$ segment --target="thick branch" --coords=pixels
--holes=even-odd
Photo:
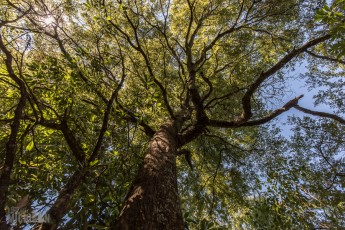
[[[203,102],[207,99],[208,99],[211,94],[212,94],[213,90],[213,86],[210,80],[206,77],[205,77],[203,73],[201,72],[200,74],[203,80],[208,84],[209,88],[208,92],[202,97],[202,102]]]
[[[341,123],[341,124],[345,124],[345,120],[342,118],[336,115],[328,113],[315,111],[310,110],[302,107],[298,105],[294,105],[294,109],[295,107],[296,109],[305,113],[310,114],[316,116],[327,118],[329,118],[337,121]]]
[[[61,123],[61,130],[70,149],[71,149],[72,153],[79,163],[83,165],[85,162],[85,153],[72,132],[69,128],[66,120],[63,120]]]
[[[196,74],[193,70],[190,74],[190,78],[189,76],[191,82],[189,88],[189,92],[191,96],[191,100],[195,108],[194,108],[196,112],[196,122],[193,126],[197,129],[201,129],[203,130],[205,128],[208,121],[208,118],[203,105],[203,101],[201,97],[198,89],[196,85],[195,84],[195,74]]]
[[[78,187],[82,184],[85,179],[87,175],[87,169],[79,168],[70,178],[67,183],[64,187],[59,193],[59,195],[57,199],[53,205],[49,210],[48,212],[47,212],[51,219],[51,222],[42,224],[41,230],[56,230],[64,215],[65,215],[69,208],[70,202],[71,199]]]
[[[243,111],[240,120],[245,121],[249,120],[252,115],[251,106],[251,99],[255,91],[259,88],[261,84],[271,76],[276,73],[280,70],[288,63],[294,58],[296,57],[303,52],[307,51],[307,49],[327,40],[332,36],[328,34],[310,41],[304,44],[304,45],[297,49],[292,50],[291,52],[286,55],[272,67],[266,71],[261,73],[259,77],[257,78],[253,84],[251,84],[242,99]]]
[[[20,127],[20,123],[23,115],[23,111],[25,107],[28,95],[27,94],[24,82],[16,75],[12,65],[13,60],[13,56],[4,44],[2,37],[0,32],[0,49],[5,55],[5,64],[10,77],[13,80],[19,85],[20,91],[20,97],[19,102],[15,110],[14,114],[14,118],[10,128],[11,129],[9,138],[6,144],[5,162],[2,169],[0,176],[0,229],[7,229],[6,223],[4,222],[6,213],[5,212],[5,205],[7,198],[8,190],[13,166],[17,149],[17,138],[19,131]]]
[[[6,203],[11,174],[14,162],[17,149],[17,137],[19,132],[20,124],[21,119],[26,102],[26,95],[21,95],[19,102],[15,111],[15,115],[12,124],[9,126],[11,127],[10,136],[6,143],[6,147],[5,160],[1,173],[0,178],[0,229],[6,229],[3,220],[5,220],[5,216],[6,214],[4,209]]]
[[[209,126],[215,127],[228,128],[241,127],[252,126],[256,126],[264,124],[270,121],[285,112],[289,110],[293,107],[297,105],[298,101],[304,96],[302,95],[301,95],[288,102],[282,107],[272,112],[268,115],[262,118],[256,120],[252,120],[244,122],[240,121],[242,120],[236,121],[230,121],[214,120],[210,120],[209,122]]]
[[[79,163],[83,165],[85,162],[85,157],[86,155],[84,151],[77,140],[74,134],[69,128],[66,120],[62,120],[61,124],[56,123],[51,121],[49,121],[42,119],[44,120],[37,121],[37,124],[41,125],[48,128],[56,130],[60,130],[64,136],[64,138],[66,141],[69,147],[72,152],[72,155],[76,158]]]

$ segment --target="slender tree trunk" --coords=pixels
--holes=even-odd
[[[118,220],[116,224],[112,229],[120,230],[162,230],[166,229],[173,230],[180,230],[184,229],[180,200],[178,193],[177,180],[176,154],[177,152],[177,138],[178,126],[177,122],[168,122],[157,131],[149,143],[148,151],[145,157],[143,166],[139,171],[137,176],[126,198]]]
[[[5,64],[10,78],[19,86],[21,96],[18,103],[14,113],[14,118],[12,123],[10,126],[11,131],[10,134],[9,139],[6,144],[6,148],[5,161],[2,169],[0,172],[0,229],[3,230],[8,229],[9,226],[6,222],[6,214],[5,209],[8,192],[9,187],[10,183],[13,166],[17,149],[17,137],[19,133],[20,129],[20,124],[21,120],[28,96],[26,90],[24,82],[16,75],[14,70],[12,67],[13,57],[9,50],[6,47],[0,32],[0,49],[6,56],[5,60]]]
[[[0,173],[0,230],[4,230],[9,228],[9,226],[6,222],[6,214],[5,209],[9,186],[16,153],[17,149],[17,137],[19,132],[21,119],[26,102],[26,95],[22,95],[16,108],[13,122],[11,125],[11,131],[9,139],[6,144],[6,149],[5,162],[2,170]]]

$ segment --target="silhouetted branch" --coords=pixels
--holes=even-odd
[[[295,105],[294,108],[305,113],[310,114],[316,116],[327,118],[329,118],[337,121],[343,124],[345,124],[345,120],[342,118],[334,114],[332,114],[324,112],[315,111],[304,108],[298,105]]]
[[[296,57],[303,52],[304,52],[309,48],[314,46],[329,39],[332,35],[328,34],[321,37],[312,40],[306,43],[298,49],[294,49],[286,55],[279,61],[276,64],[266,71],[261,73],[257,79],[255,80],[253,84],[251,84],[242,99],[243,112],[240,119],[243,121],[245,121],[249,120],[252,115],[251,106],[251,99],[255,91],[259,88],[261,84],[271,76],[276,73],[280,70],[288,63],[294,58]]]
[[[345,61],[342,60],[329,57],[317,54],[314,53],[310,51],[307,51],[305,52],[312,56],[317,58],[333,62],[342,63],[340,64],[345,64]]]
[[[256,126],[264,124],[268,122],[297,105],[298,101],[304,96],[302,95],[293,99],[288,102],[282,107],[276,110],[275,110],[268,115],[262,118],[256,120],[252,120],[244,122],[241,120],[230,121],[216,120],[209,120],[209,126],[216,127],[226,128],[241,127],[252,126]]]

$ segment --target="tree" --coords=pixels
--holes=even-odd
[[[42,229],[56,229],[59,225],[69,229],[77,228],[144,229],[183,229],[187,226],[204,229],[213,227],[236,228],[299,228],[345,226],[337,217],[344,216],[342,159],[344,126],[342,98],[326,90],[316,96],[316,102],[326,102],[335,109],[334,113],[316,111],[300,106],[302,93],[282,102],[287,93],[284,85],[291,80],[288,72],[307,59],[311,70],[305,76],[314,89],[318,84],[342,89],[343,60],[327,49],[342,38],[333,34],[334,21],[330,25],[314,22],[316,9],[322,7],[323,1],[274,0],[254,1],[95,1],[15,1],[6,0],[2,8],[0,47],[1,51],[1,90],[4,95],[1,122],[4,160],[0,178],[1,190],[1,230],[9,227],[5,222],[5,207],[18,206],[23,198],[30,195],[26,207],[47,206],[51,222],[42,224]],[[297,125],[292,140],[284,140],[275,127],[269,127],[278,116],[294,108],[308,115],[317,116],[318,120],[292,118],[291,122]],[[191,156],[195,171],[191,171],[181,156],[189,160]],[[320,178],[319,183],[313,184],[316,178]],[[320,62],[325,68],[317,68]],[[319,76],[308,78],[309,74]]]

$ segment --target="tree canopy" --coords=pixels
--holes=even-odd
[[[320,0],[160,0],[156,1],[132,0],[3,0],[0,6],[0,229],[8,229],[10,207],[16,207],[49,214],[52,222],[41,225],[42,229],[111,229],[126,211],[126,206],[142,183],[153,183],[140,176],[150,163],[159,165],[161,161],[176,162],[179,199],[171,201],[181,211],[185,229],[345,229],[345,137],[344,20],[345,0],[327,2]],[[283,135],[284,128],[279,116],[286,113],[290,115],[286,122],[291,128],[291,136]],[[158,176],[156,183],[161,183],[160,192],[175,194],[162,177]],[[40,224],[13,222],[13,227],[38,227]],[[302,103],[304,94],[313,95],[314,102]],[[294,82],[304,83],[309,92],[301,92]],[[173,174],[176,166],[173,162],[171,167],[163,167],[162,171]],[[163,129],[167,132],[167,143],[159,136]],[[296,74],[302,65],[307,70],[303,73]],[[157,141],[158,151],[154,150],[154,141]]]

